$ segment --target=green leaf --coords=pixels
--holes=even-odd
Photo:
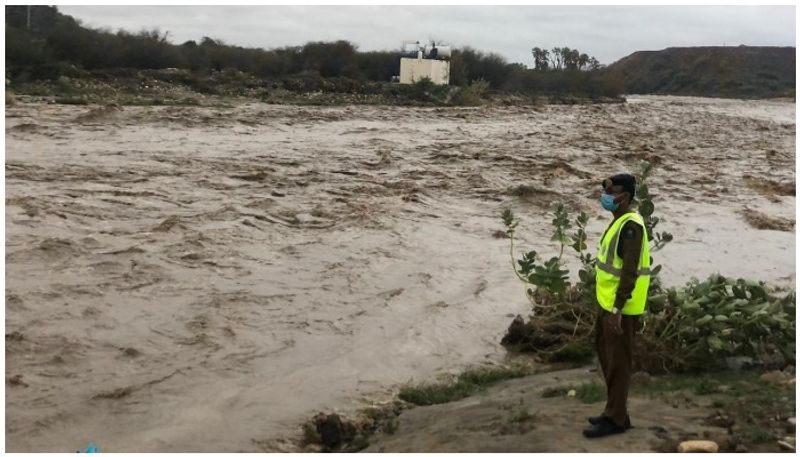
[[[501,216],[505,226],[511,228],[512,225],[514,221],[514,217],[513,213],[510,209],[506,209],[502,212]]]
[[[760,285],[748,285],[748,289],[750,293],[752,299],[766,299],[766,292],[764,288]]]
[[[680,303],[680,308],[684,311],[691,311],[697,309],[701,308],[700,307],[696,302],[692,301],[688,301],[682,302],[682,304],[679,300],[678,303]]]
[[[732,288],[733,295],[738,299],[746,299],[747,295],[745,291],[742,287],[734,285]]]
[[[640,213],[642,217],[646,218],[652,215],[654,211],[654,205],[651,201],[647,200],[643,201],[640,207],[639,212]]]
[[[714,349],[718,350],[722,349],[723,345],[723,343],[721,339],[715,335],[712,335],[707,338],[707,344]]]
[[[703,325],[709,322],[713,319],[713,316],[709,315],[706,315],[696,321],[696,325]]]

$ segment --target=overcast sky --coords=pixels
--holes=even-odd
[[[602,63],[609,64],[637,50],[656,50],[678,46],[734,46],[742,44],[753,46],[795,46],[795,6],[558,6],[505,6],[501,7],[465,6],[75,6],[60,5],[59,10],[79,19],[88,27],[135,31],[154,28],[169,32],[169,40],[176,44],[206,36],[240,46],[270,48],[299,45],[312,41],[350,40],[363,51],[398,49],[403,40],[440,40],[456,47],[470,46],[481,51],[498,53],[510,61],[532,66],[531,48],[537,46],[549,49],[564,46],[577,49],[597,58]]]

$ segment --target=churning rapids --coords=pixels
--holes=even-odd
[[[492,108],[302,107],[241,103],[232,107],[88,107],[19,102],[6,110],[6,451],[74,452],[91,440],[104,451],[291,451],[301,423],[319,410],[352,411],[371,401],[389,398],[404,382],[427,380],[477,364],[501,363],[506,356],[498,342],[514,315],[528,313],[523,288],[511,271],[507,240],[497,237],[502,209],[510,206],[522,220],[519,248],[553,254],[549,208],[560,200],[591,213],[590,241],[593,245],[609,220],[597,203],[600,179],[648,159],[657,165],[650,183],[656,206],[676,240],[654,256],[667,286],[716,273],[795,285],[795,103],[632,96],[626,104]]]

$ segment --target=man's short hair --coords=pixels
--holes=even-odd
[[[622,186],[624,190],[630,194],[630,199],[632,202],[635,196],[636,186],[636,179],[633,175],[629,174],[619,174],[609,177],[603,181],[601,185],[605,188],[611,185],[618,185]]]

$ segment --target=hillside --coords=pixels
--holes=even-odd
[[[610,65],[606,70],[609,75],[620,78],[624,82],[626,94],[659,94],[743,98],[764,98],[786,96],[794,96],[795,82],[795,47],[756,47],[740,46],[736,47],[711,47],[669,48],[659,51],[638,51]]]

